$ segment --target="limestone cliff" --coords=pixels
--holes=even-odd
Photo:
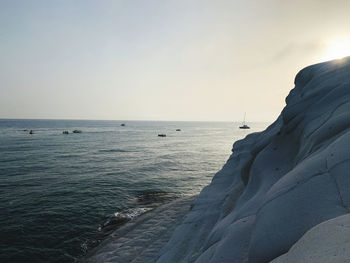
[[[183,223],[176,229],[167,245],[162,250],[158,262],[205,262],[264,263],[272,261],[277,262],[299,262],[287,260],[288,254],[276,259],[294,246],[290,253],[298,253],[298,241],[307,231],[321,223],[346,214],[350,212],[350,58],[345,59],[314,65],[301,70],[295,78],[295,86],[286,99],[286,106],[277,120],[263,132],[251,134],[244,139],[236,142],[233,147],[233,153],[223,168],[215,176],[211,184],[203,189]],[[329,262],[337,262],[330,259],[335,256],[329,254]],[[317,227],[311,231],[318,231]]]

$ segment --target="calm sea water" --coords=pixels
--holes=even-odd
[[[159,122],[125,121],[126,127],[120,126],[121,121],[36,120],[0,120],[0,262],[74,262],[96,243],[96,237],[100,228],[112,214],[137,207],[137,197],[150,193],[171,193],[177,195],[189,195],[198,194],[202,188],[210,182],[213,176],[223,165],[230,155],[233,142],[252,132],[264,129],[268,125],[264,123],[251,123],[252,130],[238,130],[239,123],[207,122]],[[83,130],[80,134],[61,134],[65,130],[71,131],[75,129]],[[33,129],[36,134],[30,135],[25,129]],[[168,137],[158,137],[157,133],[166,133]],[[182,131],[176,132],[177,127]]]

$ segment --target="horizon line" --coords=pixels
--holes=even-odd
[[[53,119],[47,118],[6,118],[0,117],[0,120],[46,120],[53,121],[57,120],[66,121],[119,121],[124,122],[131,121],[142,122],[140,121],[153,122],[237,122],[241,123],[243,121],[239,120],[189,120],[158,120],[146,119],[142,120],[138,119],[77,119],[71,118],[73,119],[55,118],[51,118]],[[254,120],[250,121],[247,121],[247,123],[255,122],[266,123],[271,123],[274,121],[259,121]]]

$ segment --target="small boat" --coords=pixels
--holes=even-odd
[[[176,129],[176,131],[181,131],[181,129]]]
[[[241,129],[249,129],[251,128],[247,125],[245,124],[239,127]]]
[[[63,131],[63,134],[69,134],[69,132],[67,131]]]
[[[126,126],[123,122],[120,126]]]
[[[82,131],[80,130],[73,130],[73,133],[82,133]]]
[[[166,134],[158,134],[158,137],[166,137]]]
[[[32,130],[30,130],[29,134],[34,134],[34,131]]]
[[[244,115],[244,119],[242,124],[243,125],[238,128],[242,129],[249,129],[251,128],[247,125],[246,125],[245,121],[246,113]]]

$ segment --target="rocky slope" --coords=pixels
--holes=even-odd
[[[345,59],[314,65],[301,70],[296,76],[295,86],[286,99],[286,106],[277,120],[263,132],[248,135],[245,139],[236,142],[233,147],[233,153],[223,168],[215,176],[211,184],[202,190],[191,211],[180,226],[176,229],[167,245],[161,250],[158,262],[208,262],[263,263],[272,261],[277,263],[288,262],[346,262],[340,260],[350,260],[350,243],[343,231],[335,231],[340,224],[349,226],[350,216],[344,216],[350,212],[350,57]],[[337,239],[342,238],[345,243],[341,248],[343,252],[337,250]],[[314,253],[314,261],[307,261],[308,253]],[[326,252],[322,252],[321,246],[335,248]],[[318,235],[321,239],[319,245],[314,245]],[[308,252],[306,244],[314,248]]]
[[[114,263],[154,263],[157,259],[159,251],[169,239],[176,226],[180,224],[186,214],[189,210],[194,198],[189,196],[177,199],[167,204],[158,207],[130,221],[116,230],[105,240],[97,247],[88,253],[85,257],[80,260],[81,263],[99,263],[103,262]]]

